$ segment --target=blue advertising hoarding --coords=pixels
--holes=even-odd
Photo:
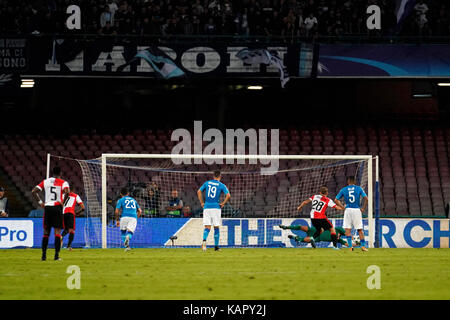
[[[231,247],[296,247],[295,242],[288,238],[289,233],[304,236],[304,232],[297,230],[281,230],[277,225],[310,225],[309,219],[295,218],[272,219],[268,218],[251,218],[247,219],[222,219],[220,246]],[[381,237],[381,246],[385,248],[449,248],[450,242],[450,219],[403,219],[380,219]],[[203,226],[202,219],[194,218],[162,218],[148,219],[139,219],[138,226],[132,241],[133,247],[172,247],[171,235],[178,237],[172,244],[183,247],[197,247],[201,244]],[[39,248],[42,240],[42,219],[1,219],[0,224],[0,248],[29,247]],[[101,224],[99,218],[87,219],[78,217],[76,227],[77,227],[73,247],[101,247]],[[119,228],[111,225],[107,227],[108,247],[121,247]],[[330,219],[335,226],[342,226],[342,219]],[[319,247],[331,247],[331,243],[321,243]],[[49,244],[52,248],[55,238],[51,235]],[[367,218],[364,222],[365,233],[367,236]],[[213,245],[213,237],[209,237],[209,244]],[[301,247],[310,247],[306,243]]]
[[[430,77],[443,78],[450,77],[450,45],[433,45],[429,44],[419,45],[397,45],[382,44],[372,45],[320,44],[318,71],[318,77]]]

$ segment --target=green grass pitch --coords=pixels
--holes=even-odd
[[[325,249],[223,249],[219,252],[177,248],[173,249],[135,249],[127,253],[120,249],[75,249],[71,252],[63,250],[61,256],[64,261],[40,261],[40,249],[0,250],[0,299],[184,299],[188,300],[205,299],[366,299],[450,299],[450,249],[372,249],[368,252]],[[69,290],[65,284],[70,275],[65,272],[69,265],[78,265],[81,270],[81,290]],[[368,289],[366,283],[369,276],[366,272],[369,265],[379,265],[381,273],[381,289]],[[48,257],[52,258],[54,250],[49,248]]]

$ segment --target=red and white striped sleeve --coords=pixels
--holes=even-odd
[[[335,202],[333,200],[329,199],[328,206],[332,208],[335,208],[337,206]]]
[[[36,184],[36,188],[38,188],[41,192],[44,188],[44,180],[42,180],[37,186]]]
[[[62,185],[62,190],[69,189],[69,185],[67,181],[64,181]]]

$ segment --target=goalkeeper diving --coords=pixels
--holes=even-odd
[[[325,185],[320,188],[320,193],[313,195],[309,198],[303,201],[297,209],[299,211],[301,211],[303,207],[311,203],[312,203],[310,214],[311,221],[312,227],[314,227],[316,231],[312,238],[318,237],[322,229],[325,231],[329,231],[331,239],[334,249],[339,249],[337,246],[338,239],[335,228],[331,222],[327,219],[326,211],[328,207],[332,208],[336,208],[338,210],[344,210],[345,208],[340,204],[334,202],[328,197],[328,189]]]
[[[289,226],[279,225],[280,228],[284,230],[288,229],[293,230],[300,230],[306,233],[306,237],[296,236],[292,235],[288,235],[288,238],[294,240],[298,243],[310,243],[313,248],[316,248],[316,242],[333,242],[330,230],[325,230],[321,229],[318,233],[316,228],[312,226],[312,227],[296,225]],[[347,241],[341,238],[341,237],[345,236],[345,229],[341,227],[335,227],[335,231],[337,235],[337,242],[345,246],[349,246]]]

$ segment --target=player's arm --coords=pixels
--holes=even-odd
[[[141,216],[142,212],[142,210],[137,202],[136,201],[137,213],[137,217],[139,218]]]
[[[295,225],[287,226],[283,225],[279,225],[280,228],[284,230],[288,229],[293,230],[300,230],[306,232],[308,232],[309,228],[308,226]]]
[[[115,210],[115,218],[117,226],[119,226],[120,221],[119,218],[121,213],[121,209],[117,208]]]
[[[85,207],[83,202],[82,202],[78,204],[80,207],[80,209],[74,213],[77,215],[80,215],[81,213],[81,212],[85,211]]]
[[[44,202],[40,199],[39,194],[39,193],[42,189],[38,186],[37,186],[33,188],[32,192],[31,192],[33,197],[39,204],[43,209],[45,206]]]
[[[337,229],[336,227],[336,231],[338,238],[338,243],[342,243],[341,244],[348,247],[349,246],[348,241],[343,239],[343,236],[345,236],[345,232],[344,229],[338,227]]]
[[[200,188],[197,192],[197,195],[202,208],[204,207],[203,194],[201,189]]]
[[[343,203],[338,199],[342,199],[343,195],[343,190],[341,189],[337,195],[334,200],[335,203],[345,209],[345,205],[341,204]],[[340,209],[338,210],[342,210],[344,209]]]
[[[339,210],[345,210],[345,207],[344,203],[343,205],[341,201],[336,198],[335,198],[334,202],[336,203],[336,209]]]
[[[229,200],[231,196],[229,192],[228,192],[225,197],[224,201],[221,203],[220,202],[220,207],[223,208],[224,206]]]
[[[368,198],[369,197],[365,196],[363,198],[363,204],[361,208],[361,209],[362,214],[365,210],[367,206],[368,202]]]
[[[311,199],[307,199],[303,201],[297,209],[299,211],[301,211],[304,206],[312,202],[312,200]]]
[[[120,219],[119,219],[122,209],[122,204],[121,200],[118,200],[116,205],[115,214],[116,225],[119,226],[120,224]]]
[[[63,198],[63,205],[64,207],[67,203],[69,199],[69,195],[70,191],[69,185],[66,181],[63,185],[63,193],[64,191]]]
[[[341,238],[338,239],[338,243],[339,243],[345,246],[348,246],[348,242],[345,240]]]

